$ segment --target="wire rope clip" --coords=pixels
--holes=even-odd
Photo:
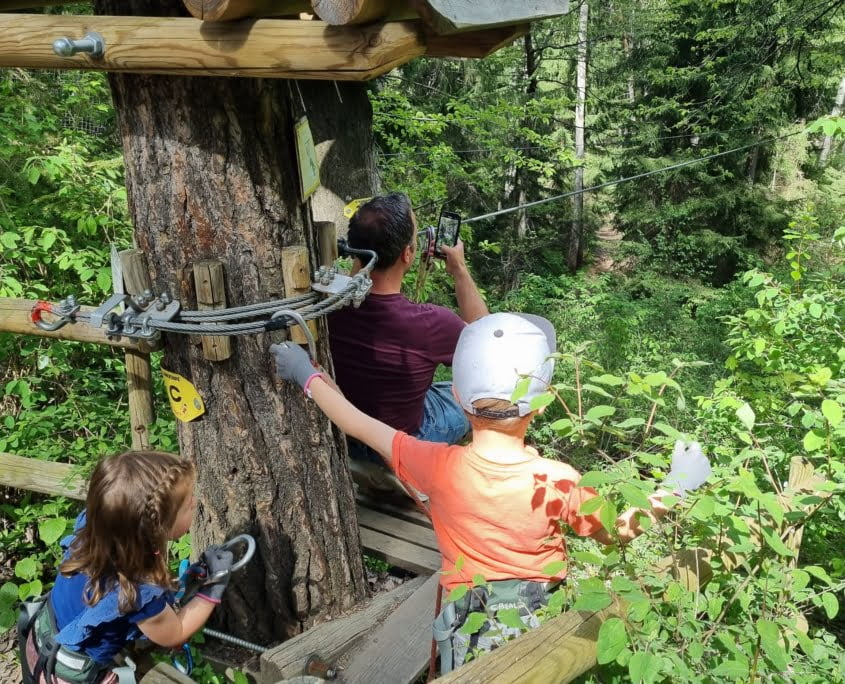
[[[74,321],[74,315],[81,308],[77,304],[73,295],[70,295],[60,303],[58,310],[55,310],[50,302],[44,301],[38,301],[33,307],[30,312],[30,319],[38,328],[46,332],[50,332],[58,330],[68,323]],[[44,311],[56,317],[55,321],[48,323],[42,319]]]
[[[79,53],[87,54],[94,58],[99,58],[104,55],[105,47],[105,42],[103,38],[99,33],[93,32],[89,32],[81,39],[75,40],[65,37],[58,38],[52,43],[53,52],[60,57],[71,57]]]

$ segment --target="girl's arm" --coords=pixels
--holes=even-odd
[[[179,647],[190,639],[207,621],[217,604],[195,597],[177,612],[169,605],[157,615],[139,622],[138,627],[151,641],[161,646],[170,648]]]

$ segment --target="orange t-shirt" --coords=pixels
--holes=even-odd
[[[392,444],[392,461],[398,477],[428,495],[433,525],[443,560],[442,569],[452,573],[442,575],[441,583],[447,590],[470,581],[478,573],[487,580],[520,579],[546,582],[551,578],[541,572],[552,561],[566,559],[566,546],[558,523],[565,522],[579,536],[589,536],[602,526],[596,515],[578,515],[582,502],[597,495],[594,489],[575,487],[581,475],[567,464],[542,458],[532,449],[525,449],[525,460],[512,464],[500,464],[486,460],[469,447],[422,441],[398,431]],[[459,573],[454,572],[459,555],[465,560]],[[562,579],[567,574],[565,569],[553,576]]]

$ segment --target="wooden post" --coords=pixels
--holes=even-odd
[[[309,256],[307,247],[303,245],[297,245],[282,248],[282,271],[286,297],[292,297],[299,294],[304,294],[310,291],[311,281]],[[307,344],[307,339],[305,334],[298,325],[290,325],[290,340],[298,344]],[[315,341],[319,337],[315,320],[308,320],[307,324]]]
[[[205,260],[194,263],[193,270],[198,310],[210,310],[226,308],[225,285],[223,263],[217,260]],[[201,340],[204,358],[211,361],[220,361],[230,358],[232,354],[231,338],[227,336],[201,336]]]
[[[128,349],[125,354],[132,449],[141,450],[150,448],[149,427],[154,421],[154,413],[152,396],[151,369],[150,354]],[[122,250],[119,255],[126,294],[139,295],[152,287],[145,255],[140,249]]]
[[[194,17],[201,20],[213,22],[222,21],[228,21],[245,17],[286,16],[292,16],[304,12],[311,12],[311,4],[305,0],[183,0],[183,4]]]
[[[313,223],[318,236],[319,262],[319,266],[332,266],[338,257],[337,238],[335,222],[323,221]]]

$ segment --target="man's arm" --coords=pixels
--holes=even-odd
[[[463,243],[460,239],[453,248],[442,244],[441,249],[446,258],[446,271],[454,278],[455,290],[460,316],[467,324],[489,314],[487,306],[482,298],[474,281],[468,270],[465,260]]]

